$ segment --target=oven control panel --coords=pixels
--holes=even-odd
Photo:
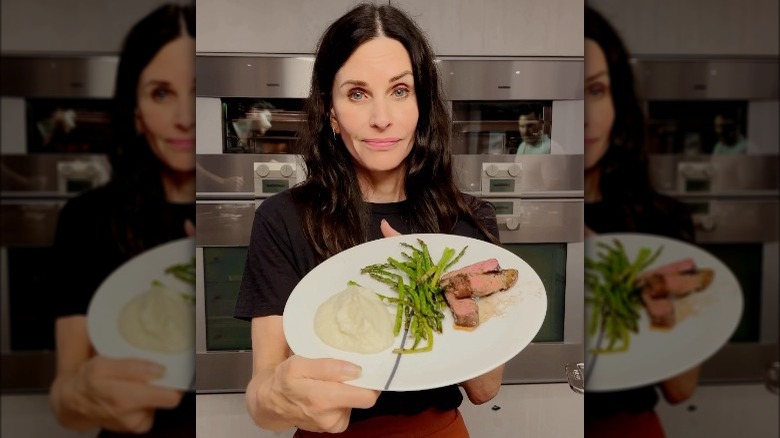
[[[712,183],[716,173],[714,165],[710,162],[680,162],[678,165],[678,185],[677,190],[681,193],[689,193],[710,192],[712,188]]]
[[[287,162],[254,162],[254,192],[256,197],[266,197],[290,188],[304,179],[303,170],[297,163]]]
[[[483,195],[499,194],[497,195],[519,194],[521,187],[522,163],[495,163],[487,162],[482,164],[481,187],[481,191]]]

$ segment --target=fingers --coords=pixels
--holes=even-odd
[[[143,383],[116,381],[108,381],[105,386],[105,390],[111,404],[116,407],[119,412],[124,412],[137,410],[143,408],[163,408],[170,409],[178,406],[183,396],[183,391],[160,387]]]
[[[165,372],[165,368],[161,365],[151,361],[140,359],[116,359],[100,356],[96,356],[85,365],[85,370],[89,375],[100,378],[101,377],[136,382],[146,382],[163,376]]]
[[[196,233],[196,228],[193,222],[189,219],[187,219],[184,224],[184,228],[185,232],[188,237],[194,237]]]
[[[286,371],[290,377],[299,377],[325,381],[337,382],[341,382],[354,379],[360,376],[362,370],[359,366],[349,362],[335,359],[309,359],[298,356],[294,356],[284,363],[287,367]]]
[[[384,237],[389,237],[398,236],[402,234],[400,233],[391,227],[388,222],[384,219],[382,219],[380,223],[380,229]]]

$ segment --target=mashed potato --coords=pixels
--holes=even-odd
[[[194,306],[182,296],[180,292],[156,284],[148,291],[133,298],[122,309],[119,320],[119,330],[123,337],[131,344],[142,349],[166,353],[179,353],[191,348],[194,341]]]
[[[326,300],[317,310],[314,323],[315,331],[322,341],[331,346],[346,351],[369,354],[381,352],[391,346],[394,340],[393,331],[394,322],[391,314],[376,293],[369,289],[354,285],[350,285],[343,291]]]

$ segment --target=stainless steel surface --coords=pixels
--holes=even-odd
[[[747,196],[754,195],[776,197],[780,186],[780,155],[741,155],[737,156],[717,155],[654,154],[649,156],[649,167],[651,180],[658,190],[672,195],[686,194],[685,185],[686,178],[707,179],[709,187],[705,194]],[[700,175],[695,175],[698,169]]]
[[[118,62],[118,56],[92,56],[76,57],[54,56],[49,57],[15,56],[3,56],[0,65],[1,86],[0,96],[18,96],[28,98],[109,98],[113,96]]]
[[[255,183],[254,162],[270,162],[297,163],[299,159],[296,155],[279,154],[199,154],[196,157],[197,166],[196,179],[196,199],[254,199]]]
[[[64,181],[70,178],[83,178],[79,173],[79,169],[85,169],[95,184],[102,184],[108,180],[110,173],[110,164],[106,155],[94,154],[44,154],[20,155],[0,155],[0,166],[3,170],[0,174],[0,197],[23,197],[38,198],[42,196],[68,195],[67,185]]]
[[[584,160],[583,155],[453,155],[453,166],[459,188],[465,192],[482,197],[504,197],[511,196],[537,198],[565,197],[582,198],[584,189],[582,173]],[[513,164],[518,164],[518,175],[510,177],[516,181],[514,191],[490,194],[490,188],[484,185],[484,178],[489,177],[483,169],[485,165],[492,163],[499,163],[507,166]]]
[[[248,246],[256,207],[255,200],[236,200],[232,201],[216,200],[212,201],[198,200],[196,204],[196,221],[198,229],[196,236],[196,247],[233,246]]]
[[[643,99],[651,100],[717,99],[721,100],[734,99],[750,100],[755,99],[777,99],[779,86],[777,79],[780,75],[778,68],[779,63],[776,58],[742,59],[652,58],[635,59],[633,65],[638,88]]]
[[[446,96],[450,100],[525,100],[534,99],[557,100],[568,100],[583,99],[584,81],[584,61],[580,58],[568,59],[468,60],[444,58],[438,63]]]
[[[542,243],[547,242],[582,242],[584,230],[584,207],[582,199],[572,198],[525,199],[515,198],[485,198],[490,202],[500,205],[513,204],[513,214],[497,214],[499,237],[502,242]]]
[[[775,361],[767,368],[766,379],[766,386],[769,391],[776,394],[780,393],[780,389],[778,381],[779,379],[778,375],[780,375],[780,362]]]
[[[314,57],[293,57],[221,56],[209,56],[197,55],[196,60],[196,75],[198,79],[197,96],[226,97],[254,97],[271,98],[282,97],[302,98],[308,96]]]
[[[582,59],[543,59],[487,60],[440,59],[438,63],[447,100],[518,100],[522,99],[571,100],[583,98],[584,64]],[[303,98],[308,95],[314,59],[309,57],[225,56],[197,55],[196,60],[196,73],[198,80],[197,96],[224,97]]]
[[[567,378],[570,386],[573,391],[579,394],[584,394],[584,363],[577,363],[575,364],[571,363],[566,365],[565,369]]]
[[[15,246],[32,246],[37,247],[53,245],[57,222],[60,210],[64,204],[64,200],[59,201],[55,200],[44,201],[36,200],[21,200],[15,201],[0,199],[0,246],[4,247]]]

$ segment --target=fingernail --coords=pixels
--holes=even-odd
[[[359,377],[363,369],[359,366],[351,363],[345,362],[342,366],[342,372],[344,376],[351,377]]]

